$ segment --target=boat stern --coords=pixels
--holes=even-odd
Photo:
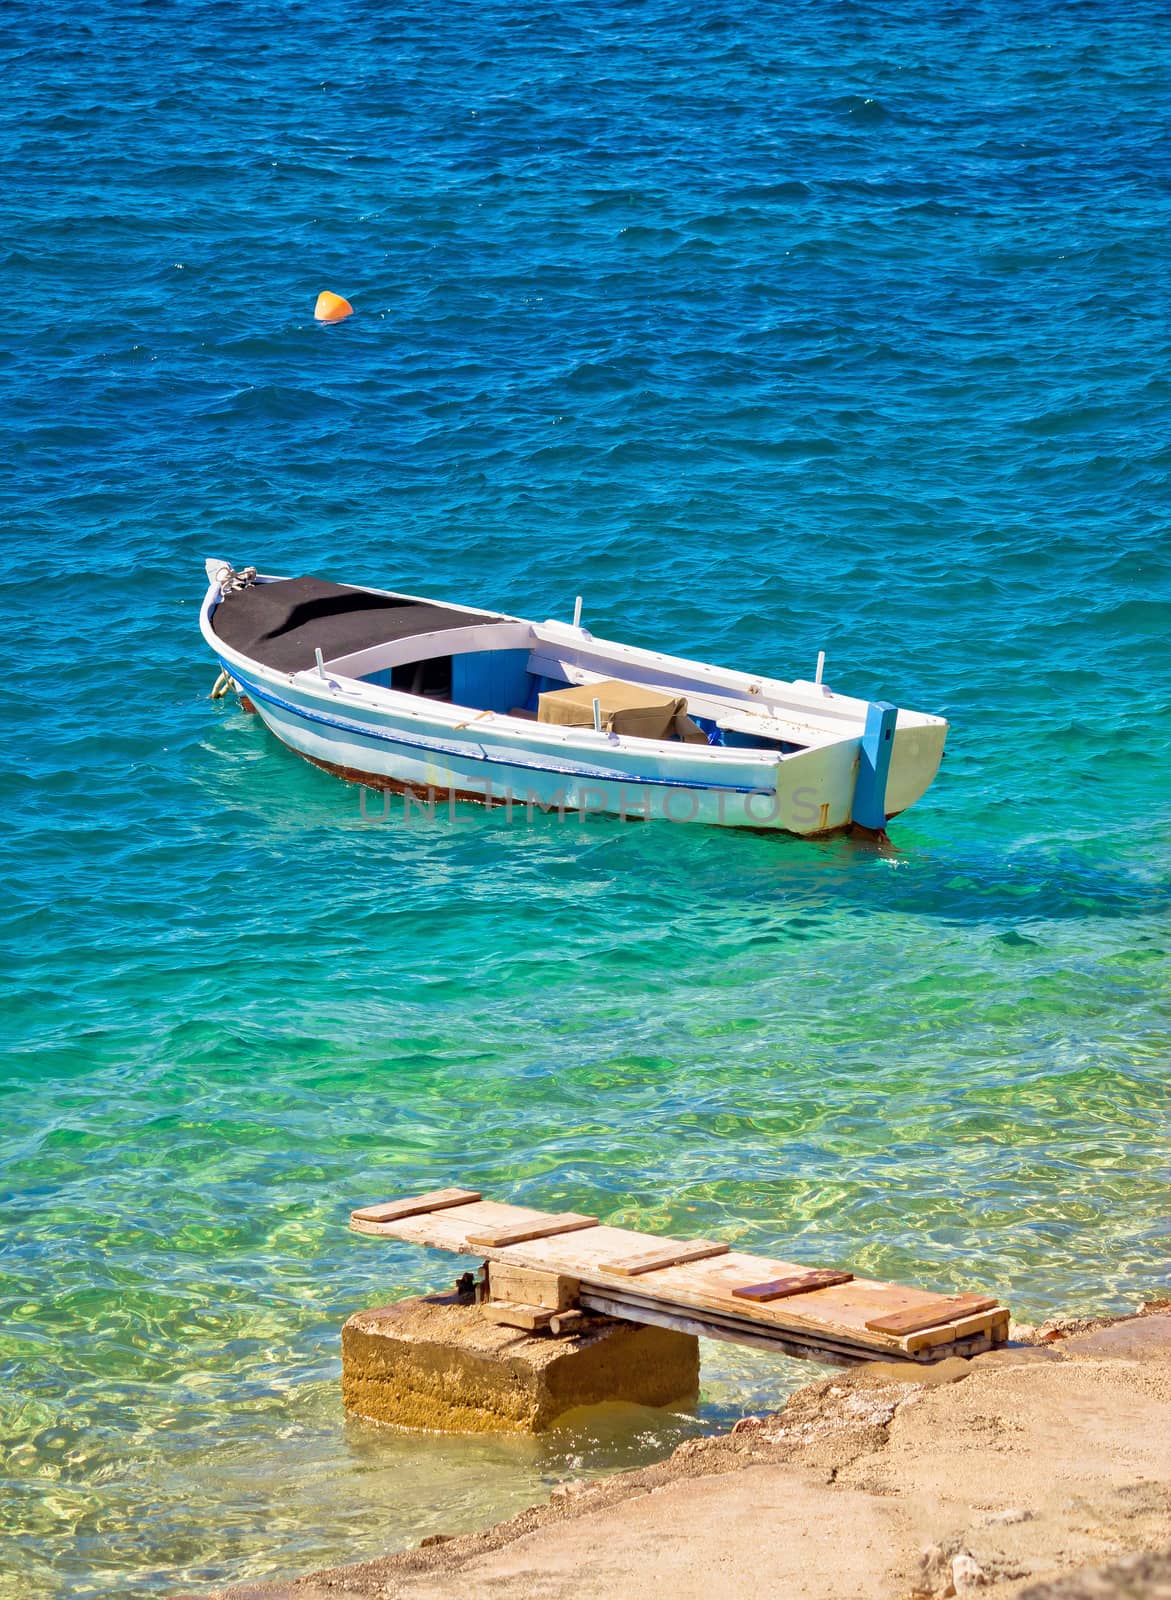
[[[888,818],[893,817],[910,807],[924,794],[936,777],[942,758],[949,725],[944,719],[921,713],[913,713],[900,710],[895,730],[886,785],[884,809]]]

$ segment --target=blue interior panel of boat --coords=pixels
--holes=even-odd
[[[453,704],[506,713],[517,708],[537,712],[540,692],[565,687],[566,680],[533,674],[527,668],[529,654],[525,649],[489,652],[474,652],[443,659],[450,660],[451,674],[450,700]],[[402,666],[377,670],[363,675],[360,681],[385,688],[394,688],[412,692],[418,664],[410,663]]]
[[[719,728],[714,720],[696,714],[692,712],[690,717],[705,735],[710,746],[720,747],[725,744],[725,732]]]
[[[804,747],[797,744],[733,730],[719,728],[715,720],[692,713],[692,719],[706,735],[709,745],[730,748],[775,750],[779,753],[791,753]]]
[[[483,710],[506,713],[516,707],[525,707],[534,680],[527,667],[530,652],[526,649],[475,652],[455,655],[452,661],[452,699],[455,704]]]
[[[722,729],[722,741],[725,747],[732,748],[775,749],[780,750],[781,746],[779,741],[734,730]]]
[[[561,689],[567,686],[568,680],[564,678],[554,678],[550,676],[529,673],[530,684],[526,699],[522,702],[516,702],[517,706],[535,713],[538,712],[540,695],[550,691]]]

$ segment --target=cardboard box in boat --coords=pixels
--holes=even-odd
[[[592,727],[594,723],[593,701],[598,700],[602,730],[621,735],[663,740],[676,736],[687,742],[707,744],[706,736],[687,714],[686,698],[666,696],[639,685],[616,680],[604,680],[595,683],[540,693],[538,721],[563,726]]]

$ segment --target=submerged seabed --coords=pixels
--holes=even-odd
[[[1156,1281],[1167,1030],[1167,465],[1165,19],[1153,5],[792,7],[449,6],[91,5],[62,13],[17,0],[5,10],[0,382],[6,410],[3,600],[8,621],[0,933],[7,1043],[0,1137],[7,1208],[0,1268],[0,1517],[9,1545],[3,1595],[134,1593],[351,1558],[500,1516],[567,1477],[662,1453],[683,1434],[775,1399],[800,1369],[712,1345],[698,1418],[603,1416],[540,1445],[405,1438],[341,1422],[336,1332],[350,1309],[444,1282],[454,1263],[346,1235],[351,1203],[456,1180],[498,1195],[936,1284],[995,1286],[1020,1314],[1124,1308]],[[402,587],[539,616],[568,616],[579,591],[595,631],[783,675],[808,675],[825,647],[831,683],[949,716],[955,729],[938,786],[893,830],[898,852],[602,822],[520,825],[480,813],[409,827],[282,752],[232,704],[214,704],[195,617],[205,555]],[[331,330],[310,320],[319,288],[350,295],[360,314]]]

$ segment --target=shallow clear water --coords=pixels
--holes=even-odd
[[[1021,1316],[1127,1307],[1157,1282],[1167,1053],[1168,447],[1166,32],[1156,7],[908,6],[880,17],[856,6],[609,7],[157,5],[52,12],[19,0],[4,12],[1,388],[7,432],[0,489],[8,634],[0,850],[4,1037],[0,1279],[1,1595],[163,1592],[179,1583],[302,1569],[489,1520],[543,1495],[551,1481],[661,1454],[682,1436],[773,1401],[804,1374],[795,1364],[708,1345],[699,1414],[592,1416],[542,1444],[407,1438],[342,1420],[337,1332],[349,1310],[446,1281],[454,1262],[347,1234],[353,1203],[457,1180],[515,1199],[941,1285],[993,1285]],[[475,812],[409,829],[282,751],[233,704],[214,704],[196,617],[206,555],[566,618],[579,591],[594,631],[785,676],[807,675],[824,647],[834,685],[949,716],[954,728],[938,785],[892,829],[897,851],[601,821],[527,827]],[[311,319],[319,288],[348,294],[359,314],[333,329]]]

